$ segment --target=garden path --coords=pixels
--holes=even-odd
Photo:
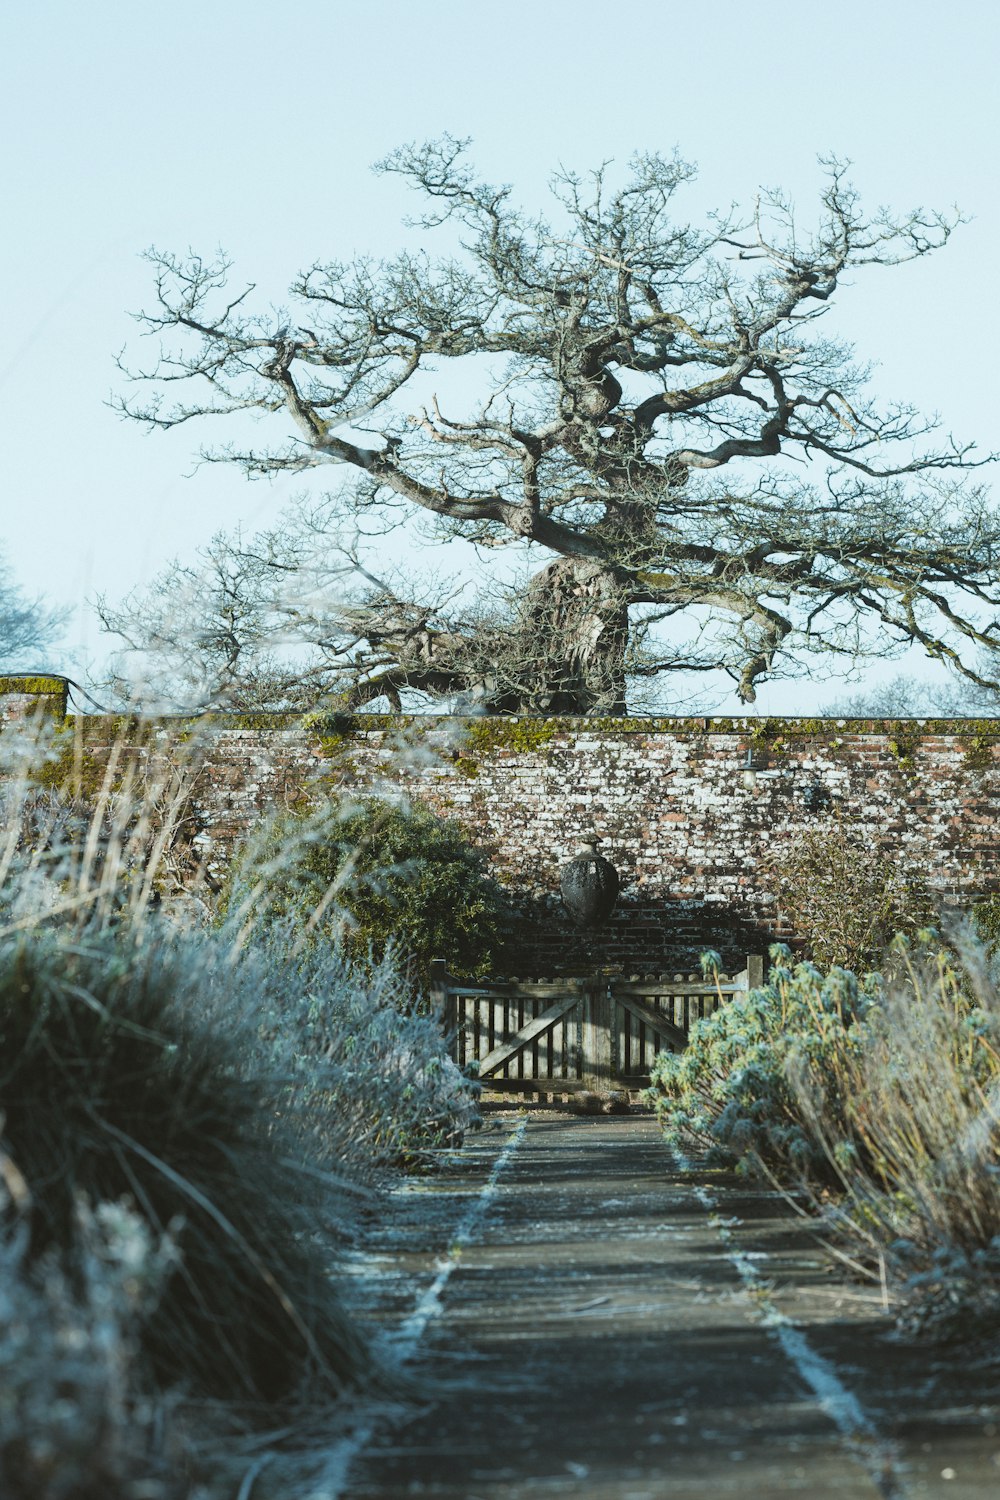
[[[692,1500],[723,1496],[938,1497],[981,1500],[1000,1494],[1000,1410],[995,1374],[991,1393],[983,1370],[892,1341],[876,1289],[849,1281],[779,1198],[725,1173],[682,1172],[650,1116],[593,1119],[539,1112],[496,1117],[433,1177],[412,1181],[394,1197],[396,1212],[372,1227],[371,1244],[355,1261],[356,1301],[410,1372],[418,1398],[392,1411],[360,1410],[353,1435],[340,1444],[316,1493],[325,1500],[555,1500]]]

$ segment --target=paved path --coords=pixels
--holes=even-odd
[[[395,1416],[363,1416],[316,1496],[347,1500],[542,1500],[563,1495],[589,1500],[686,1500],[709,1495],[871,1497],[1000,1496],[1000,1443],[995,1379],[991,1399],[981,1371],[962,1375],[889,1341],[876,1294],[847,1283],[773,1195],[752,1191],[727,1174],[682,1174],[650,1117],[599,1119],[539,1114],[498,1119],[454,1158],[440,1178],[415,1183],[395,1198],[397,1211],[373,1236],[374,1255],[358,1259],[358,1299],[409,1367],[423,1398]]]

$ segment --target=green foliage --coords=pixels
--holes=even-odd
[[[909,850],[905,861],[881,851],[868,830],[834,816],[812,831],[798,837],[790,847],[776,855],[767,874],[776,882],[780,912],[788,919],[796,938],[804,941],[806,954],[822,968],[841,966],[852,969],[866,969],[878,961],[897,932],[912,936],[931,925],[936,911],[925,872]]]
[[[843,1059],[864,1045],[867,1015],[879,993],[875,977],[860,981],[845,969],[835,968],[825,977],[809,962],[790,967],[788,949],[777,944],[770,950],[775,961],[764,987],[752,991],[746,999],[724,1005],[692,1028],[689,1045],[681,1054],[661,1053],[653,1067],[649,1097],[667,1134],[676,1143],[708,1152],[710,1162],[752,1169],[763,1163],[768,1169],[795,1180],[809,1176],[820,1182],[830,1176],[824,1153],[812,1135],[787,1075],[791,1057],[819,1079],[834,1080],[843,1070]],[[834,1088],[830,1095],[831,1107],[839,1109]]]
[[[231,914],[247,919],[292,917],[303,933],[335,938],[348,956],[359,962],[381,959],[392,944],[416,980],[426,984],[431,959],[443,958],[457,975],[477,976],[488,973],[497,961],[509,919],[507,903],[500,887],[488,876],[482,855],[469,843],[461,827],[424,807],[371,799],[360,803],[334,804],[306,816],[286,815],[269,829],[262,843],[250,843],[237,860],[225,904]]]

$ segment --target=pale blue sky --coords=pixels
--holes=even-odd
[[[987,1],[847,0],[835,7],[666,0],[511,0],[496,9],[444,0],[301,1],[287,10],[259,1],[35,0],[7,8],[0,26],[0,200],[3,216],[0,273],[7,294],[0,371],[3,460],[0,539],[21,583],[71,604],[102,590],[115,597],[224,527],[272,522],[293,487],[254,485],[216,466],[185,479],[202,434],[190,427],[158,436],[121,422],[104,404],[118,380],[112,356],[136,332],[127,314],[149,298],[149,270],[137,257],[145,247],[230,251],[240,275],[277,301],[300,264],[362,250],[390,256],[399,245],[399,218],[412,208],[401,182],[371,177],[369,164],[399,143],[447,132],[474,137],[474,157],[487,177],[512,182],[528,207],[542,206],[548,172],[559,163],[581,169],[640,150],[678,148],[702,170],[678,209],[697,222],[708,206],[751,200],[759,184],[786,186],[810,220],[820,178],[815,155],[829,151],[854,159],[854,178],[869,207],[959,206],[974,219],[941,255],[895,272],[872,272],[844,297],[838,326],[879,362],[877,388],[941,413],[946,426],[987,450],[1000,448],[994,351],[1000,338],[995,279],[1000,231],[997,184],[1000,7]],[[83,611],[57,664],[73,672],[104,642]],[[782,687],[758,707],[801,708],[804,689]]]

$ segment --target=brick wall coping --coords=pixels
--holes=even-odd
[[[559,735],[587,736],[643,734],[729,734],[769,741],[789,737],[874,734],[890,735],[901,727],[927,735],[1000,736],[1000,717],[941,717],[921,716],[841,718],[814,716],[770,716],[756,715],[569,717],[349,713],[333,711],[302,713],[239,712],[193,715],[68,714],[68,680],[54,674],[0,675],[0,714],[4,697],[48,699],[48,708],[74,720],[88,739],[139,729],[147,734],[157,729],[274,732],[303,732],[317,738],[408,732],[415,734],[465,734],[484,748],[534,750]]]

